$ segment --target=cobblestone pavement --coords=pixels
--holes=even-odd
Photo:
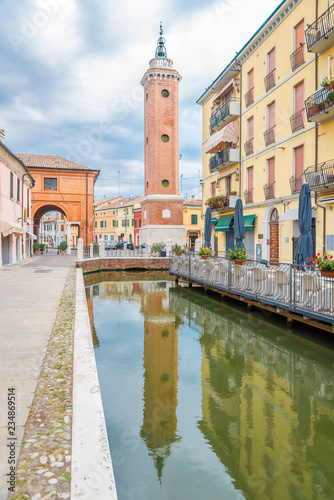
[[[17,460],[24,434],[23,448],[16,471],[15,482],[20,492],[15,494],[12,498],[29,499],[49,498],[56,493],[52,498],[69,498],[71,427],[71,422],[72,346],[73,338],[75,282],[75,269],[68,269],[75,266],[75,256],[45,254],[13,265],[0,268],[0,467],[0,500],[6,499],[8,495],[8,474],[10,470],[9,458],[12,451],[7,445],[12,438],[15,458]],[[12,417],[12,402],[9,409],[8,398],[10,388],[15,394],[15,411]],[[58,312],[67,278],[66,298]],[[15,422],[15,435],[10,437],[10,426]],[[46,493],[45,489],[52,486],[52,491]],[[42,485],[47,479],[48,485]]]

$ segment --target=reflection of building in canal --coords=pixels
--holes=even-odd
[[[95,347],[99,347],[99,340],[96,331],[94,323],[93,301],[93,286],[90,286],[85,288],[88,311],[91,330],[92,336],[93,346]]]
[[[178,371],[178,343],[177,328],[175,324],[175,316],[169,312],[169,301],[168,296],[172,283],[160,283],[149,282],[142,283],[141,310],[144,317],[144,395],[143,423],[140,434],[145,442],[150,454],[153,458],[160,481],[166,458],[171,455],[171,445],[179,440],[177,433],[177,393]]]
[[[267,499],[302,498],[331,498],[334,485],[331,464],[334,450],[333,371],[333,357],[328,353],[319,353],[273,325],[260,322],[252,329],[245,313],[205,300],[197,294],[175,288],[170,295],[170,310],[199,332],[202,349],[202,419],[199,423],[199,427],[214,451],[234,479],[236,488],[243,491],[246,498]]]

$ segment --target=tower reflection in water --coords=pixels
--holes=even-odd
[[[144,402],[143,417],[143,423],[140,434],[146,444],[150,454],[153,458],[158,475],[160,481],[166,459],[171,453],[171,445],[180,439],[177,435],[177,414],[178,352],[178,335],[175,317],[169,310],[169,304],[167,292],[171,287],[171,283],[162,282],[158,283],[151,282],[143,284],[142,294],[141,311],[144,317],[144,387],[143,398]]]
[[[333,498],[334,484],[332,470],[334,454],[333,369],[333,354],[327,356],[290,336],[282,336],[282,329],[260,322],[252,329],[247,320],[235,310],[205,301],[201,296],[176,288],[171,291],[170,310],[197,330],[201,329],[200,343],[202,348],[202,419],[197,423],[210,446],[222,463],[226,466],[238,489],[244,492],[246,498],[280,499],[287,498]]]

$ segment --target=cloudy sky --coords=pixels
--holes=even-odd
[[[0,0],[0,128],[5,129],[7,147],[15,152],[59,155],[101,170],[95,189],[95,197],[112,196],[120,194],[124,196],[142,194],[144,185],[143,146],[143,91],[140,81],[154,55],[159,32],[159,22],[163,21],[167,52],[183,79],[180,85],[180,171],[183,195],[200,195],[199,184],[201,165],[201,107],[195,102],[236,53],[278,5],[279,0],[223,0],[136,0]]]

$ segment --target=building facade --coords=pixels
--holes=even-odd
[[[66,221],[64,215],[58,212],[53,213],[48,213],[44,215],[41,219],[40,224],[40,228],[39,232],[40,242],[43,243],[52,248],[53,247],[57,248],[61,242],[66,240],[66,233],[65,229],[66,225]],[[76,241],[73,234],[71,237],[71,245],[76,247]],[[72,229],[75,230],[74,226]]]
[[[245,244],[250,257],[275,262],[293,260],[299,236],[298,210],[299,192],[303,183],[308,182],[312,192],[312,231],[314,239],[314,251],[334,250],[333,210],[334,198],[334,183],[333,168],[334,146],[331,136],[334,114],[334,93],[326,84],[331,82],[333,73],[334,40],[332,36],[334,4],[323,0],[287,0],[282,2],[197,101],[203,107],[203,203],[213,207],[212,240],[221,252],[234,247],[233,228],[233,197],[228,194],[235,191],[243,201],[246,232]],[[231,141],[224,141],[225,137],[231,138],[231,122],[240,124],[234,128],[236,135]],[[225,199],[211,199],[218,195],[225,195]],[[232,148],[239,150],[239,159],[235,152]],[[239,117],[237,106],[239,93]]]
[[[165,242],[169,239],[185,246],[186,240],[186,231],[183,225],[183,199],[179,193],[179,150],[178,87],[181,77],[173,67],[173,61],[167,57],[163,32],[161,27],[155,56],[149,63],[149,68],[142,78],[141,83],[144,88],[144,137],[145,159],[145,197],[142,203],[142,226],[139,231],[141,243],[152,244],[158,241]]]
[[[196,239],[199,239],[202,245],[203,228],[202,209],[202,200],[200,199],[190,198],[192,199],[185,199],[183,203],[183,222],[187,232],[186,235],[186,245],[188,249],[194,250],[195,244]]]
[[[0,243],[0,267],[7,264],[11,264],[26,258],[32,254],[33,232],[31,213],[31,191],[34,184],[34,179],[24,163],[3,144],[4,133],[1,129],[0,134]]]

